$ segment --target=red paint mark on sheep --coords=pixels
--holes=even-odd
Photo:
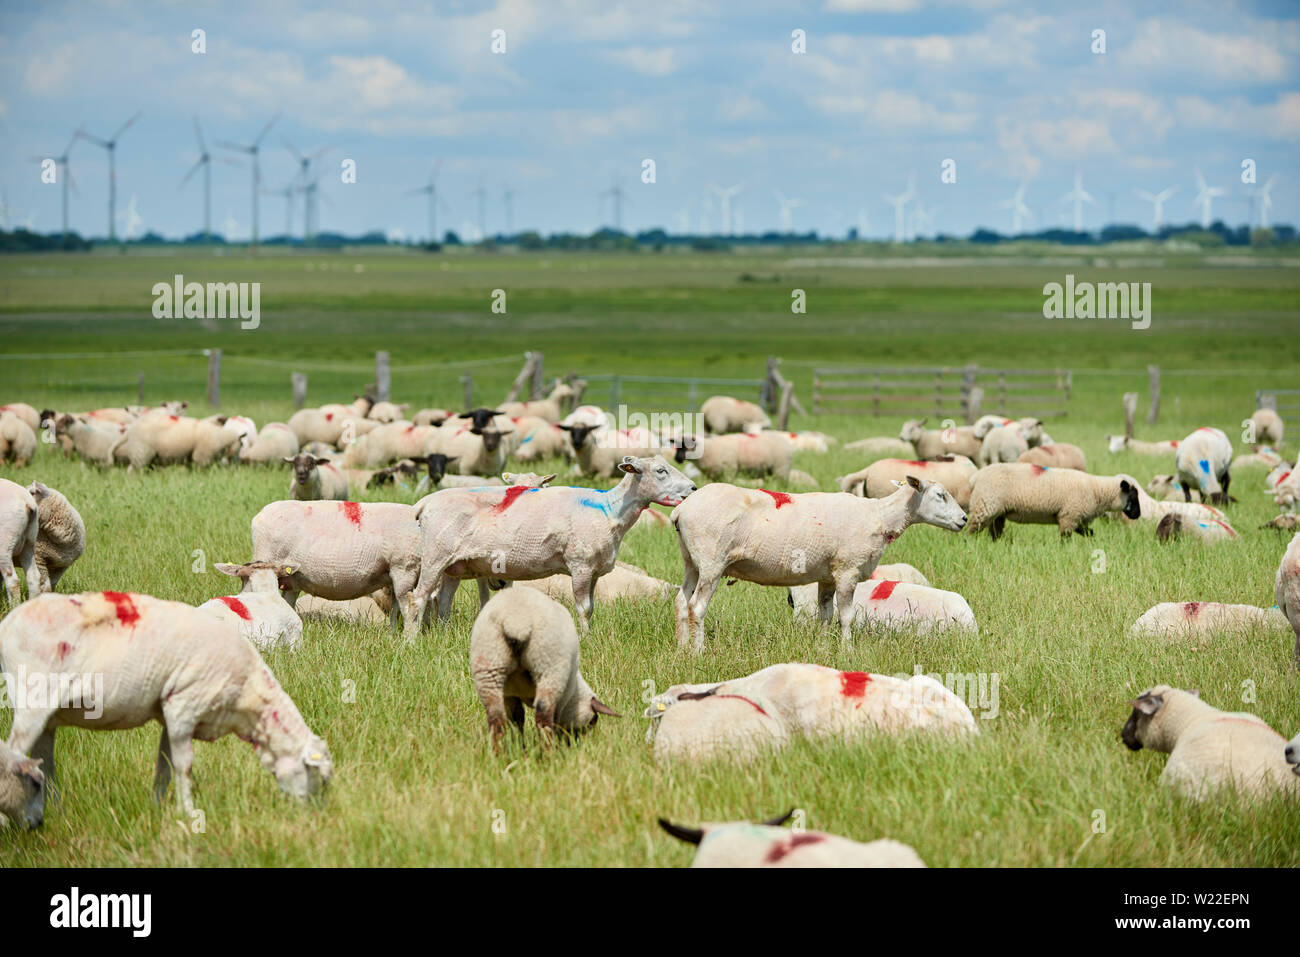
[[[865,696],[866,688],[871,680],[870,673],[856,671],[854,672],[841,672],[840,676],[841,686],[841,694],[846,697],[853,697],[860,698]]]
[[[900,582],[896,580],[881,580],[879,584],[874,588],[870,596],[870,600],[877,601],[887,600]]]
[[[1285,482],[1289,478],[1291,474],[1291,470],[1289,470],[1283,473],[1282,473],[1278,480],[1277,484],[1279,485]]]
[[[1188,618],[1195,618],[1199,615],[1204,603],[1200,602],[1188,602],[1183,604],[1183,613]]]
[[[223,596],[216,599],[224,604],[240,618],[246,621],[251,621],[252,617],[245,604],[236,597]]]
[[[57,655],[60,662],[71,652],[71,647],[66,641],[60,641],[57,646]]]
[[[331,422],[334,416],[334,413],[325,413],[325,421]]]
[[[755,702],[745,697],[740,695],[723,694],[712,696],[720,699],[724,698],[729,699],[735,699],[743,701],[748,704],[761,714],[768,717],[768,713],[759,705]]]
[[[505,490],[504,497],[500,502],[493,506],[493,512],[498,513],[503,512],[511,506],[524,492],[528,491],[528,487],[524,486],[511,486]]]
[[[1030,466],[1034,475],[1039,475],[1043,474],[1046,470],[1046,468],[1040,465],[1034,464]]]
[[[790,838],[772,845],[765,857],[765,862],[771,864],[778,863],[794,850],[799,847],[820,843],[825,840],[824,836],[813,834],[792,834]]]
[[[169,415],[169,419],[174,422],[179,420],[179,416],[175,415]]]
[[[343,513],[348,521],[352,522],[357,528],[361,528],[362,523],[361,504],[354,502],[343,502],[341,506]]]
[[[115,606],[116,616],[120,624],[133,626],[139,620],[140,615],[131,595],[127,593],[108,591],[103,591],[103,597]]]
[[[773,498],[775,504],[775,508],[779,509],[785,505],[792,504],[794,500],[789,493],[777,492],[764,489],[758,489]]]
[[[929,463],[924,461],[914,460],[902,460],[904,464],[910,467],[923,468],[929,467]]]
[[[1179,441],[1175,440],[1171,440],[1171,444],[1172,448],[1177,449],[1179,445]]]

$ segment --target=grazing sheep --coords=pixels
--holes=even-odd
[[[1030,448],[1017,459],[1018,462],[1041,465],[1046,467],[1074,469],[1080,471],[1087,471],[1086,459],[1082,450],[1077,446],[1065,443],[1052,443]]]
[[[345,468],[356,469],[372,469],[381,467],[402,459],[419,459],[434,451],[442,439],[442,429],[432,426],[417,426],[405,420],[379,425],[368,433],[349,444],[340,464]]]
[[[18,402],[0,406],[0,420],[7,414],[12,414],[24,423],[34,433],[39,432],[41,428],[42,417],[35,408],[25,403]]]
[[[624,458],[630,456],[637,458],[659,456],[664,450],[656,443],[631,441],[624,433],[596,426],[561,424],[560,428],[568,434],[576,459],[575,471],[584,477],[617,476]]]
[[[1232,455],[1232,446],[1226,435],[1219,429],[1201,427],[1180,442],[1176,458],[1178,481],[1183,490],[1185,501],[1192,502],[1191,489],[1194,485],[1199,491],[1203,500],[1219,505],[1227,503]]]
[[[1293,538],[1280,563],[1275,582],[1275,598],[1278,607],[1286,617],[1295,633],[1296,639],[1294,654],[1294,663],[1300,667],[1300,533],[1297,533]]]
[[[511,419],[521,440],[511,456],[520,462],[532,462],[549,458],[570,456],[572,450],[567,433],[556,423],[537,416],[522,416]]]
[[[1016,420],[993,414],[984,414],[971,427],[973,437],[982,441],[993,428],[1012,426],[1016,425]]]
[[[515,418],[528,416],[541,418],[549,423],[559,423],[563,415],[563,402],[575,396],[576,392],[572,385],[558,380],[550,394],[544,399],[530,401],[501,403],[499,407],[505,415]]]
[[[43,822],[43,802],[44,774],[39,768],[40,763],[12,750],[4,743],[0,741],[0,814],[12,824],[30,829],[39,828]]]
[[[723,577],[787,587],[818,582],[822,621],[829,617],[831,592],[839,599],[841,638],[847,644],[851,638],[852,598],[857,584],[870,576],[886,548],[912,524],[921,522],[956,531],[966,525],[966,515],[942,486],[910,475],[889,498],[864,499],[842,493],[791,494],[747,489],[720,483],[705,486],[675,509],[672,516],[685,566],[684,580],[676,604],[678,646],[702,651],[705,638],[704,618],[715,589]]]
[[[11,609],[22,601],[22,593],[15,565],[24,568],[29,598],[40,593],[40,578],[35,559],[39,530],[39,515],[37,502],[26,488],[7,479],[0,478],[0,575],[3,579]]]
[[[376,401],[365,415],[366,418],[383,423],[394,423],[403,419],[406,411],[410,408],[410,403],[395,404],[388,401]]]
[[[164,464],[190,461],[197,466],[207,466],[239,441],[239,432],[225,426],[160,411],[143,416],[127,427],[124,439],[113,452],[115,460],[127,462],[132,470],[145,468],[156,461]]]
[[[782,481],[788,480],[791,472],[794,448],[784,433],[774,432],[753,433],[743,432],[732,434],[700,437],[694,436],[681,436],[670,445],[675,449],[674,459],[680,466],[690,460],[702,473],[711,477],[720,477],[738,474],[754,476],[772,476]]]
[[[890,437],[869,437],[848,443],[843,446],[843,452],[859,452],[869,456],[906,458],[919,454],[912,443]],[[972,455],[978,453],[978,443],[973,450]]]
[[[1154,476],[1147,484],[1145,490],[1154,500],[1189,504],[1178,484],[1177,476],[1173,474],[1160,474]],[[1190,503],[1200,503],[1202,499],[1198,490],[1192,488]]]
[[[203,424],[212,427],[228,429],[236,435],[236,439],[228,445],[217,450],[213,458],[224,459],[233,456],[238,457],[243,450],[251,446],[257,435],[257,430],[253,419],[243,416],[229,416],[221,414],[217,414],[198,420]]]
[[[380,626],[386,625],[389,621],[392,604],[391,594],[383,588],[370,595],[345,601],[332,601],[304,593],[299,595],[295,604],[295,611],[302,620],[343,621],[354,624]]]
[[[54,432],[65,452],[69,449],[66,441],[79,456],[98,465],[110,466],[114,464],[116,452],[126,439],[127,425],[93,424],[79,417],[65,414],[56,417]]]
[[[1259,408],[1251,415],[1250,420],[1254,427],[1254,441],[1251,445],[1260,446],[1279,446],[1283,443],[1284,422],[1275,410],[1264,408]]]
[[[569,612],[560,604],[534,589],[507,588],[484,604],[473,625],[469,647],[474,688],[486,711],[493,752],[498,752],[508,719],[523,734],[525,704],[533,707],[536,726],[547,743],[556,728],[573,734],[593,727],[599,715],[621,716],[597,698],[579,671],[579,639]]]
[[[1240,536],[1225,520],[1199,521],[1178,513],[1171,513],[1163,516],[1158,523],[1156,534],[1158,541],[1168,541],[1185,536],[1189,536],[1205,543],[1216,543],[1234,540]]]
[[[1257,629],[1287,629],[1288,623],[1284,614],[1275,608],[1266,609],[1250,605],[1195,601],[1191,602],[1165,602],[1157,604],[1142,614],[1130,628],[1129,634],[1134,637],[1154,637],[1167,641],[1202,640],[1213,639],[1224,633],[1240,633]]]
[[[706,432],[715,435],[744,431],[748,426],[755,425],[765,428],[770,425],[770,419],[760,406],[754,403],[728,396],[712,396],[704,401],[699,410],[704,420]]]
[[[1207,800],[1221,790],[1230,789],[1247,798],[1266,798],[1276,794],[1300,796],[1300,782],[1285,758],[1286,740],[1256,715],[1243,712],[1222,712],[1200,699],[1199,694],[1161,684],[1140,694],[1121,733],[1124,744],[1133,752],[1145,747],[1170,755],[1159,781],[1180,796],[1196,801]]]
[[[1029,450],[1029,444],[1024,433],[1017,423],[1007,426],[994,426],[984,437],[976,462],[981,467],[997,463],[1015,463],[1019,457]]]
[[[1107,435],[1108,451],[1113,454],[1128,451],[1138,454],[1164,456],[1176,454],[1179,443],[1175,440],[1167,440],[1152,442],[1148,442],[1121,435]]]
[[[1285,464],[1286,460],[1275,450],[1266,446],[1258,446],[1254,452],[1235,457],[1231,464],[1231,469],[1235,471],[1242,468],[1263,467],[1271,470]]]
[[[883,498],[893,493],[897,483],[911,474],[942,485],[963,509],[967,507],[970,499],[970,481],[976,473],[976,465],[964,456],[948,456],[929,460],[880,459],[863,469],[837,479],[841,491],[868,498]]]
[[[412,418],[413,423],[418,426],[441,426],[445,421],[454,417],[454,413],[450,410],[439,408],[425,408],[416,413]]]
[[[937,430],[927,430],[923,427],[927,419],[906,421],[900,432],[900,439],[913,445],[915,457],[924,460],[938,459],[951,455],[965,456],[972,458],[978,455],[982,446],[982,433],[977,438],[973,425]],[[845,446],[847,452],[851,446]]]
[[[240,595],[217,597],[197,606],[218,616],[237,629],[241,635],[263,650],[270,650],[283,644],[293,651],[302,640],[303,630],[302,620],[291,605],[281,595],[281,588],[286,586],[295,569],[287,565],[278,566],[263,562],[255,561],[243,564],[215,563],[217,571],[242,579]]]
[[[334,601],[347,601],[368,595],[387,586],[395,596],[390,617],[392,627],[397,628],[398,617],[418,579],[420,564],[420,531],[413,506],[397,503],[378,503],[278,501],[265,506],[252,520],[253,559],[294,568],[284,595],[291,606],[296,604],[299,591]]]
[[[678,588],[675,584],[653,577],[637,566],[617,561],[615,568],[601,577],[593,587],[593,601],[604,604],[620,600],[636,601],[649,600],[670,600]],[[513,587],[531,587],[558,601],[572,603],[574,594],[570,577],[562,573],[538,579],[520,581]]]
[[[342,438],[356,439],[382,423],[352,413],[348,406],[328,406],[320,408],[307,408],[299,410],[292,415],[287,423],[297,438],[300,447],[314,441],[324,442],[332,446],[337,446]]]
[[[29,594],[37,594],[54,590],[64,573],[84,552],[86,541],[85,525],[80,515],[63,494],[36,481],[26,489],[38,506],[38,535],[35,547],[35,560],[38,576],[35,586],[29,580]]]
[[[464,415],[469,421],[459,426],[454,420],[443,425],[435,441],[425,451],[445,454],[456,472],[463,475],[497,475],[503,470],[510,449],[503,441],[503,437],[514,435],[514,425],[498,411],[477,409]]]
[[[891,839],[880,839],[865,843],[818,831],[790,831],[780,826],[791,816],[792,812],[759,825],[743,822],[705,823],[697,828],[686,828],[659,817],[658,822],[663,831],[683,841],[700,847],[691,864],[693,868],[922,868],[926,866],[914,849],[907,845]]]
[[[1126,476],[1098,476],[1069,469],[1054,469],[1019,463],[1001,463],[982,468],[973,478],[970,502],[970,531],[975,534],[987,528],[993,541],[1000,537],[1008,520],[1021,523],[1057,524],[1062,537],[1074,532],[1083,535],[1091,534],[1090,522],[1109,511],[1121,511],[1131,519],[1140,517],[1139,487]]]
[[[0,622],[0,665],[6,673],[103,675],[102,686],[90,693],[78,679],[61,686],[56,698],[15,708],[8,746],[40,760],[50,788],[55,784],[55,735],[60,726],[110,730],[131,729],[159,719],[162,724],[153,795],[161,803],[174,770],[180,805],[187,814],[193,811],[191,775],[193,739],[212,741],[231,733],[253,744],[264,766],[273,773],[283,790],[301,800],[320,793],[332,775],[333,765],[325,742],[314,735],[253,646],[226,623],[207,612],[185,604],[132,593],[106,592],[74,595],[45,594],[25,604]]]
[[[272,422],[262,428],[252,443],[242,448],[239,453],[239,460],[248,463],[269,463],[291,458],[299,453],[299,441],[291,428],[286,423]]]
[[[289,487],[289,498],[300,501],[327,500],[347,500],[349,491],[349,478],[326,458],[319,458],[306,453],[283,459],[291,465],[291,477]]]
[[[1275,517],[1268,522],[1260,526],[1260,529],[1272,529],[1280,531],[1300,531],[1300,514],[1290,513],[1284,513]]]
[[[853,624],[855,628],[880,629],[913,632],[922,636],[950,629],[979,633],[976,619],[967,601],[959,593],[893,580],[868,580],[857,585],[853,597]],[[818,616],[818,587],[815,583],[790,588],[790,600],[796,619]]]
[[[0,416],[0,462],[9,462],[18,467],[26,466],[30,461],[35,451],[37,442],[35,431],[21,418],[12,412],[2,412]]]

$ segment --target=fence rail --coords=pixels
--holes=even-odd
[[[1270,408],[1278,412],[1300,412],[1300,389],[1257,389],[1256,394],[1256,408]]]
[[[1065,416],[1072,386],[1072,372],[1062,369],[987,369],[974,365],[958,367],[814,367],[813,372],[813,413],[930,415],[972,421],[984,410],[1046,418]]]
[[[684,402],[688,408],[694,409],[707,397],[706,390],[710,393],[721,387],[729,389],[753,389],[756,394],[755,398],[761,401],[767,380],[759,378],[751,379],[700,377],[678,377],[614,374],[584,374],[578,377],[586,381],[588,390],[595,393],[597,385],[605,385],[608,390],[608,409],[615,409],[626,402],[624,395],[625,389],[640,397],[651,391],[659,394],[653,401],[661,401],[662,392],[670,391],[679,394],[684,390]]]

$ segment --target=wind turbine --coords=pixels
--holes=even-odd
[[[286,206],[285,236],[286,242],[292,238],[292,231],[295,184],[291,181],[283,187],[276,189],[263,189],[262,193],[266,195],[272,195],[281,197],[285,200]]]
[[[75,182],[70,171],[69,162],[69,153],[76,141],[81,137],[76,132],[60,155],[53,157],[30,157],[34,162],[44,163],[46,159],[53,159],[56,165],[56,178],[60,178],[62,201],[62,241],[66,243],[68,232],[68,190],[70,185],[75,189]],[[62,176],[58,176],[60,166],[62,170]]]
[[[905,236],[905,222],[904,209],[907,203],[915,197],[915,179],[914,174],[909,176],[907,189],[903,193],[893,196],[882,194],[883,201],[894,206],[895,222],[895,243],[903,243]]]
[[[1165,189],[1156,195],[1144,190],[1137,189],[1133,190],[1140,198],[1153,204],[1153,233],[1158,234],[1162,224],[1162,213],[1164,204],[1177,190],[1176,186]]]
[[[259,237],[259,221],[258,208],[260,189],[260,166],[258,160],[259,152],[262,141],[279,118],[278,112],[267,123],[251,144],[239,144],[226,141],[219,142],[217,145],[225,149],[248,153],[251,158],[252,176],[251,197],[252,195],[251,244],[255,250]]]
[[[791,211],[805,205],[804,200],[787,198],[779,191],[774,189],[773,193],[779,205],[779,227],[783,233],[790,233],[793,231]]]
[[[116,242],[115,217],[116,191],[115,160],[117,142],[121,135],[139,119],[142,114],[138,111],[128,120],[108,139],[100,139],[84,132],[84,129],[78,131],[77,135],[107,150],[109,164],[109,198],[108,202],[109,242]]]
[[[134,237],[138,229],[144,222],[137,209],[137,196],[132,194],[125,209],[119,215],[124,221],[124,237],[129,243]]]
[[[432,167],[428,183],[424,186],[405,191],[407,195],[424,194],[428,196],[428,243],[437,243],[436,224],[436,208],[440,201],[437,194],[437,179],[442,162],[439,158]]]
[[[622,232],[622,206],[627,194],[615,180],[609,189],[603,191],[598,195],[602,199],[606,196],[610,197],[611,201],[615,231]]]
[[[1096,205],[1095,199],[1083,189],[1081,171],[1076,169],[1073,188],[1061,197],[1060,203],[1073,202],[1073,231],[1077,233],[1083,232],[1083,218],[1082,209],[1085,202],[1092,205]]]
[[[203,234],[205,243],[210,242],[211,230],[211,210],[210,165],[213,158],[207,148],[197,116],[194,116],[194,127],[196,138],[199,148],[199,158],[179,184],[178,189],[183,187],[201,166],[204,176],[204,225]],[[222,162],[232,165],[238,165],[235,161],[222,157]]]
[[[1271,176],[1262,187],[1258,188],[1254,193],[1258,203],[1259,217],[1259,225],[1261,229],[1269,229],[1269,215],[1271,211],[1271,198],[1270,191],[1276,180],[1277,176]]]
[[[1201,205],[1201,224],[1203,229],[1208,229],[1212,221],[1211,207],[1214,198],[1225,195],[1226,189],[1218,187],[1208,187],[1201,172],[1198,167],[1195,171],[1198,188],[1198,192],[1193,201],[1193,205]]]
[[[1010,209],[1012,213],[1012,235],[1020,235],[1023,231],[1025,222],[1033,218],[1032,210],[1023,202],[1028,183],[1022,181],[1011,199],[998,204],[999,209]]]
[[[304,242],[309,241],[314,234],[316,225],[315,201],[318,197],[319,179],[312,179],[310,165],[334,147],[330,146],[321,147],[310,154],[303,154],[286,139],[282,138],[285,145],[294,155],[300,164],[298,189],[303,193],[303,202]]]
[[[734,185],[726,188],[722,188],[715,185],[710,185],[711,190],[719,197],[721,218],[722,235],[732,235],[731,208],[731,199],[742,191],[743,187],[739,185]]]

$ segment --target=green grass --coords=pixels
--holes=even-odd
[[[1300,863],[1300,809],[1295,802],[1245,805],[1227,798],[1201,806],[1174,799],[1156,784],[1165,756],[1124,749],[1118,733],[1135,693],[1158,682],[1197,688],[1217,707],[1254,711],[1288,737],[1300,727],[1300,700],[1284,634],[1222,636],[1202,649],[1128,638],[1127,626],[1156,601],[1198,599],[1269,605],[1284,538],[1256,527],[1274,513],[1258,469],[1236,474],[1230,516],[1242,540],[1213,549],[1186,542],[1158,547],[1151,527],[1098,522],[1095,537],[1061,542],[1052,527],[1012,526],[1003,542],[914,527],[884,557],[917,565],[936,585],[965,594],[981,624],[979,636],[864,635],[846,652],[834,631],[794,626],[782,591],[742,583],[720,590],[710,610],[708,648],[699,658],[676,651],[669,605],[599,607],[583,652],[583,672],[598,694],[627,717],[604,720],[575,744],[542,754],[530,722],[526,747],[493,759],[467,665],[473,589],[462,589],[450,626],[429,629],[412,649],[382,629],[309,624],[301,651],[271,653],[267,661],[334,754],[337,777],[325,807],[310,811],[284,798],[247,746],[233,739],[196,747],[197,802],[206,817],[203,834],[149,800],[157,727],[108,734],[64,729],[58,738],[63,804],[49,808],[42,832],[0,831],[0,863],[7,865],[685,865],[692,852],[653,826],[659,814],[684,822],[767,817],[798,806],[808,825],[864,840],[887,836],[911,843],[931,865],[1294,866]],[[177,261],[139,257],[10,257],[0,262],[0,399],[69,408],[133,401],[137,369],[145,370],[147,402],[180,395],[203,415],[203,359],[17,360],[13,354],[224,348],[223,405],[265,421],[289,415],[288,374],[294,363],[310,364],[312,401],[345,399],[367,382],[374,349],[392,351],[398,401],[458,401],[460,361],[543,348],[548,370],[757,377],[767,354],[782,356],[806,397],[809,367],[798,360],[1057,366],[1079,369],[1068,417],[1048,423],[1054,437],[1081,445],[1094,471],[1169,472],[1160,460],[1106,454],[1103,435],[1121,428],[1120,393],[1144,389],[1148,362],[1165,368],[1162,420],[1138,435],[1166,439],[1212,423],[1235,435],[1258,386],[1299,387],[1300,331],[1293,267],[1213,268],[1170,255],[1163,267],[1128,270],[1156,290],[1152,329],[1137,333],[1121,323],[1050,324],[1041,318],[1041,286],[1072,268],[1038,263],[886,269],[791,265],[821,255],[798,250],[786,256],[313,256],[365,270],[306,268],[298,257]],[[976,741],[956,746],[918,738],[881,739],[851,747],[805,740],[747,766],[656,767],[641,716],[647,686],[734,677],[783,660],[884,672],[997,673],[998,713]],[[278,469],[99,471],[42,448],[33,466],[0,472],[25,484],[37,478],[67,493],[87,520],[90,544],[59,590],[128,589],[195,603],[234,590],[210,563],[249,558],[248,520],[264,503],[283,496],[288,476]],[[148,286],[176,272],[195,279],[259,279],[265,283],[262,329],[212,332],[150,317]],[[636,529],[619,556],[673,581],[681,575],[672,532]],[[899,420],[824,415],[793,421],[847,438],[896,433]],[[865,461],[839,451],[795,460],[825,486]],[[517,367],[473,367],[486,400],[500,397]],[[494,287],[510,289],[510,315],[492,317],[486,297]],[[790,316],[788,288],[809,289],[809,315]],[[439,362],[447,369],[401,372],[401,366]],[[1095,549],[1105,551],[1106,572],[1093,573]],[[780,282],[741,282],[744,272]]]

